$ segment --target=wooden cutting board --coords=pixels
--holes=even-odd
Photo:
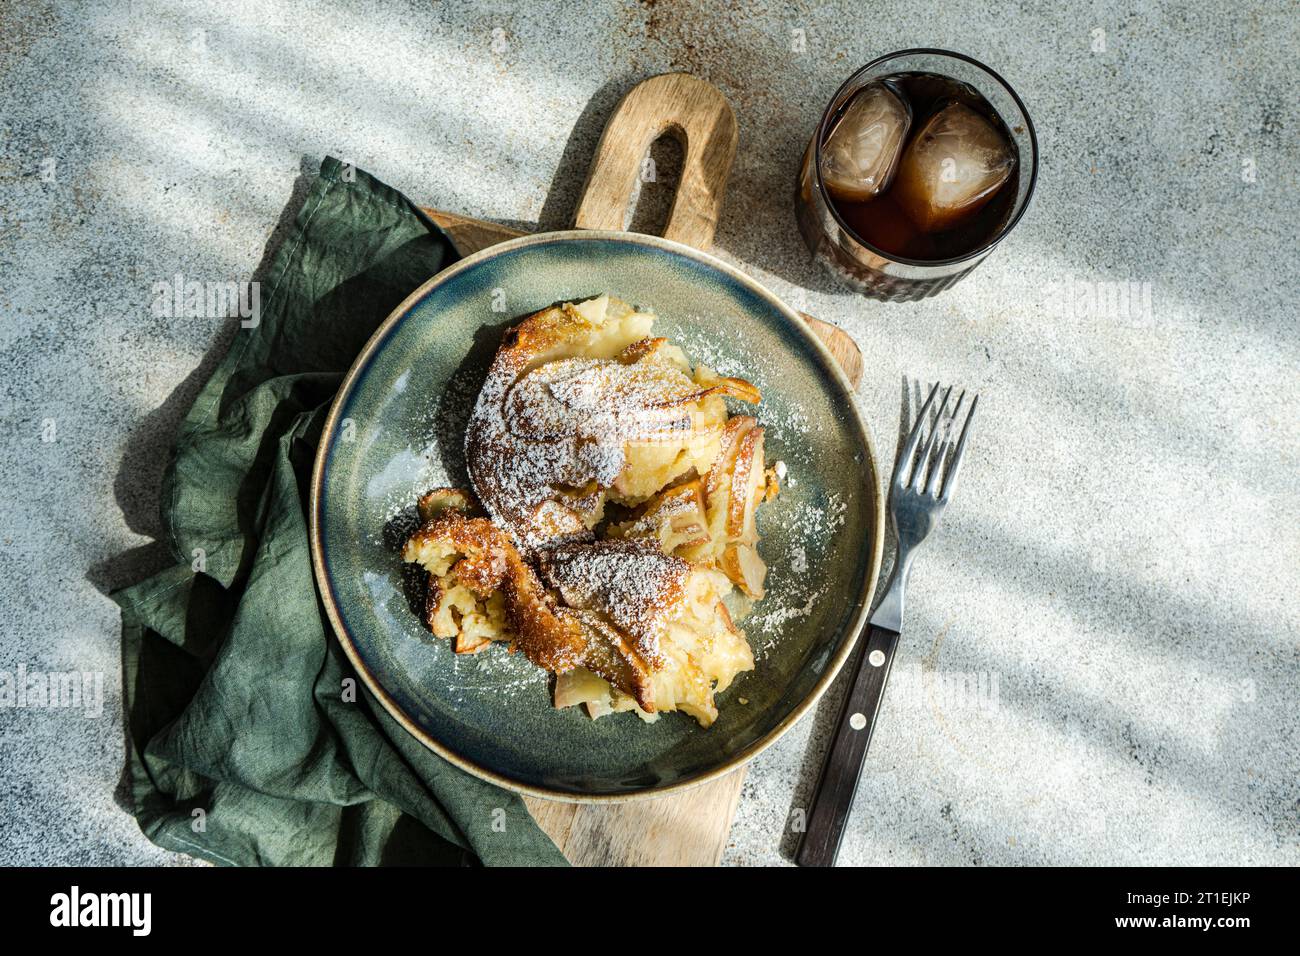
[[[689,74],[655,76],[635,86],[617,106],[599,142],[574,223],[578,228],[622,230],[631,196],[651,144],[667,133],[680,141],[684,155],[682,172],[663,236],[707,251],[711,247],[737,143],[737,124],[729,104],[717,88]],[[526,797],[528,809],[572,864],[594,866],[684,866],[717,865],[725,848],[746,771],[743,767],[717,780],[669,796],[618,803],[577,804]],[[447,233],[463,256],[499,242],[526,234],[514,228],[427,207],[424,212]],[[855,342],[837,327],[800,313],[838,362],[855,388],[862,375],[862,357]]]

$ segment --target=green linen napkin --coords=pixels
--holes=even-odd
[[[457,258],[450,241],[402,195],[352,166],[328,158],[260,288],[260,322],[239,330],[229,353],[198,396],[181,427],[162,490],[162,514],[180,565],[112,596],[122,608],[125,700],[129,725],[129,781],[139,825],[154,843],[218,863],[244,865],[459,864],[476,858],[486,864],[559,865],[565,860],[516,796],[470,776],[422,747],[364,691],[354,703],[344,701],[344,679],[356,679],[318,601],[310,558],[306,511],[314,453],[328,408],[342,377],[374,329],[412,290]]]

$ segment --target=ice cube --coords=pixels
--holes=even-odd
[[[988,202],[1009,178],[1015,166],[1016,154],[1004,135],[979,113],[962,103],[952,103],[933,115],[918,132],[904,153],[891,194],[909,217],[923,230],[937,232],[953,228]]]
[[[911,107],[884,83],[873,83],[858,91],[837,121],[822,149],[821,173],[828,190],[836,198],[848,201],[868,201],[890,186],[911,122]]]

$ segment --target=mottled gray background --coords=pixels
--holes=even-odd
[[[642,77],[688,69],[720,85],[736,109],[742,138],[717,250],[794,305],[848,330],[867,358],[860,405],[891,459],[904,375],[959,381],[982,392],[981,420],[956,504],[914,572],[907,628],[841,859],[856,864],[1297,863],[1298,446],[1297,97],[1300,20],[1294,3],[821,3],[477,5],[197,0],[73,3],[8,0],[0,10],[0,266],[3,516],[1,669],[103,670],[109,702],[100,720],[64,711],[0,710],[0,863],[184,863],[149,844],[114,795],[122,767],[118,612],[103,594],[164,565],[155,500],[171,434],[197,388],[236,331],[232,322],[156,318],[149,287],[178,273],[205,281],[249,278],[303,180],[327,153],[352,161],[417,199],[480,216],[559,228],[567,223],[600,127],[619,96]],[[1043,162],[1034,206],[1005,246],[956,289],[921,305],[880,305],[842,292],[809,263],[792,224],[791,180],[820,109],[848,72],[879,53],[920,44],[965,50],[1000,70],[1023,96],[1038,126]],[[779,863],[789,851],[786,820],[808,797],[833,699],[750,768],[726,862]],[[1051,290],[1068,281],[1151,283],[1151,315],[1099,317],[1063,310]],[[944,692],[962,674],[985,682],[982,698]],[[791,52],[793,29],[806,35],[806,52]],[[40,441],[48,418],[58,440]]]

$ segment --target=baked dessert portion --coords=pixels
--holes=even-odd
[[[759,402],[759,390],[744,380],[720,377],[704,366],[693,370],[680,349],[650,334],[654,316],[604,295],[594,299],[552,307],[530,316],[509,333],[492,364],[469,421],[466,437],[466,460],[472,487],[491,518],[528,552],[564,541],[590,540],[608,502],[637,505],[688,472],[706,473],[717,456],[727,419],[724,395],[752,403]]]
[[[684,710],[706,727],[717,717],[715,694],[724,691],[738,673],[753,668],[753,654],[742,633],[734,625],[722,599],[731,586],[724,575],[666,554],[651,541],[605,540],[560,545],[541,553],[536,567],[523,558],[511,539],[490,521],[458,507],[443,508],[406,541],[403,559],[420,564],[429,574],[427,621],[435,636],[450,638],[457,653],[476,653],[494,641],[507,641],[535,664],[558,675],[554,701],[558,707],[584,703],[593,717],[633,709],[649,720],[660,711]]]
[[[680,348],[650,334],[654,317],[606,295],[553,307],[526,318],[508,334],[493,362],[466,429],[466,457],[473,490],[435,489],[419,499],[420,528],[404,543],[403,558],[428,572],[425,620],[434,635],[450,639],[456,653],[477,653],[499,641],[555,675],[555,706],[584,705],[592,718],[630,710],[651,721],[662,711],[683,710],[707,728],[718,716],[716,697],[741,673],[754,668],[753,653],[723,601],[735,586],[752,599],[763,597],[766,568],[758,553],[757,507],[778,492],[775,473],[765,466],[763,429],[752,415],[729,416],[724,397],[757,404],[761,394],[751,383],[692,366]]]
[[[499,546],[499,532],[495,528],[458,521],[438,522],[444,516],[466,519],[483,517],[469,493],[461,489],[439,488],[428,492],[420,498],[417,508],[422,527],[404,543],[403,560],[420,563],[429,574],[426,586],[424,606],[426,624],[435,636],[449,638],[456,653],[478,653],[494,641],[509,640],[510,632],[506,616],[504,593],[494,575],[489,581],[482,573],[475,574],[473,561],[461,568],[461,574],[452,574],[453,567],[469,550],[470,540],[477,539],[480,547]]]
[[[743,634],[736,628],[723,600],[731,585],[722,574],[664,553],[654,542],[602,540],[597,542],[558,546],[541,554],[542,575],[568,606],[596,615],[600,622],[631,638],[633,649],[646,667],[642,684],[633,686],[632,691],[588,668],[575,668],[556,677],[555,706],[585,704],[591,716],[634,709],[645,719],[660,711],[683,710],[707,728],[717,717],[715,695],[726,690],[739,673],[754,669],[753,654]]]

